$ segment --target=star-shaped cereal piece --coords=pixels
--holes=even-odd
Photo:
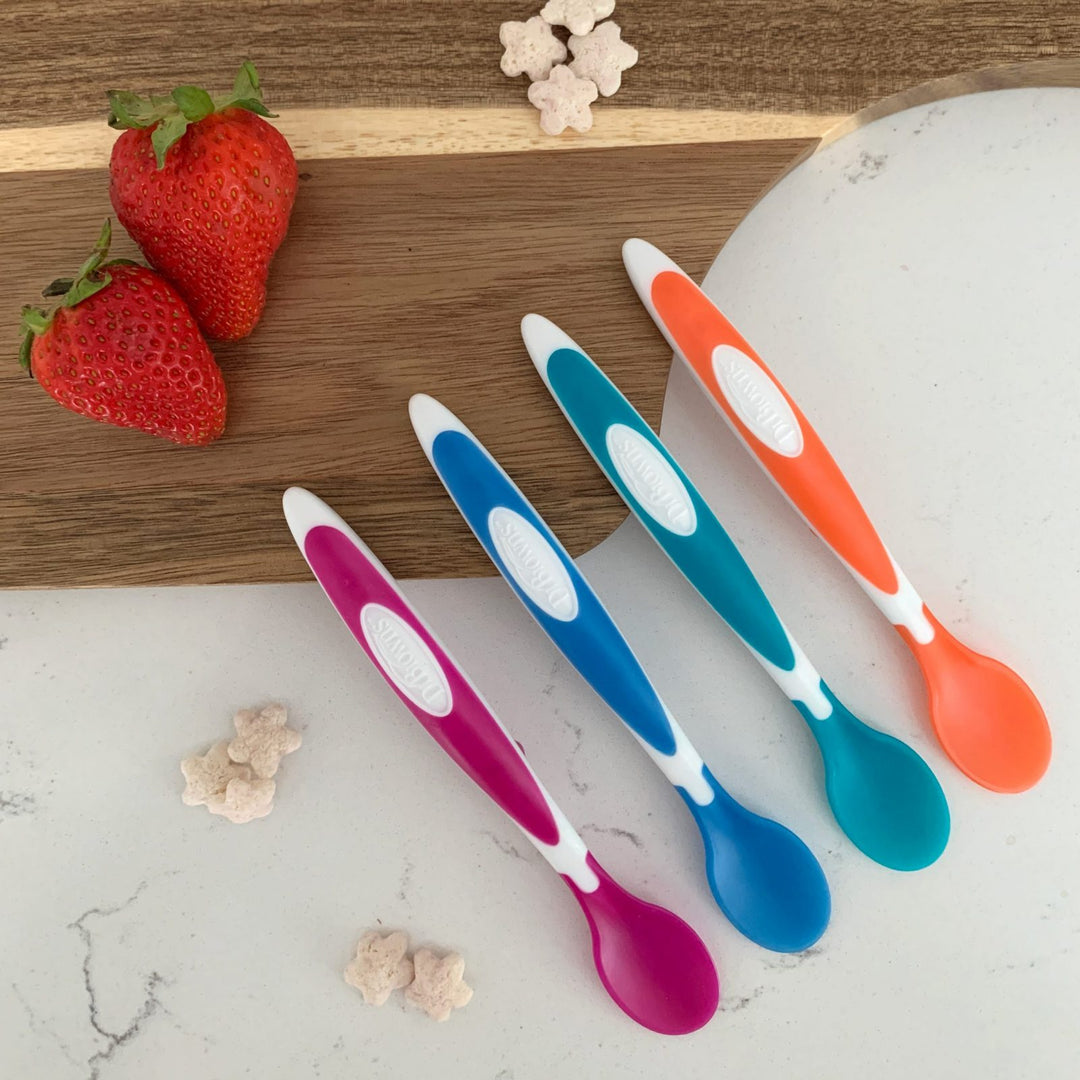
[[[566,26],[573,35],[584,35],[589,33],[597,22],[610,16],[615,8],[615,0],[548,0],[540,14],[545,21],[553,25]]]
[[[229,757],[227,741],[215,743],[204,755],[182,759],[180,767],[186,781],[186,786],[181,799],[188,806],[206,805],[223,801],[227,785],[234,779],[251,780],[252,770],[248,765],[235,762]]]
[[[265,779],[274,776],[283,757],[299,748],[302,740],[300,733],[286,726],[287,716],[286,708],[278,704],[273,704],[258,712],[248,709],[237,712],[234,717],[234,724],[238,735],[228,745],[228,753],[233,762],[249,763],[256,777]]]
[[[448,1019],[453,1009],[465,1007],[472,998],[474,991],[463,981],[464,961],[460,955],[453,953],[441,958],[429,950],[421,948],[414,955],[414,980],[406,990],[406,997],[409,1002],[421,1008],[432,1018],[441,1022]]]
[[[569,66],[572,72],[580,78],[592,80],[596,85],[600,94],[608,98],[619,89],[621,82],[621,73],[636,64],[639,55],[637,49],[621,40],[621,29],[615,22],[605,22],[584,36],[572,35],[569,39],[569,48],[574,57]]]
[[[230,779],[222,796],[207,802],[207,808],[213,814],[224,816],[232,823],[241,824],[267,816],[273,808],[273,802],[276,786],[274,780],[256,777],[250,779],[238,778]]]
[[[348,984],[360,990],[366,1003],[378,1006],[385,1004],[393,990],[406,987],[413,981],[414,968],[413,962],[407,958],[408,938],[404,932],[396,931],[385,936],[373,931],[364,934],[357,945],[355,958],[345,967],[344,978]]]
[[[532,83],[528,89],[529,101],[541,111],[540,126],[546,134],[559,135],[568,126],[579,132],[587,132],[592,126],[592,114],[589,106],[597,97],[597,86],[590,80],[578,78],[567,65],[558,65],[552,71],[548,79]]]
[[[505,50],[500,63],[501,69],[507,76],[515,77],[525,73],[532,81],[545,80],[554,65],[563,62],[567,55],[566,47],[554,34],[550,25],[537,15],[524,22],[510,21],[501,24],[499,32],[500,41]]]

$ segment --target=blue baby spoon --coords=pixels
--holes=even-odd
[[[743,807],[720,785],[659,697],[626,640],[558,539],[492,456],[453,414],[431,397],[416,394],[409,403],[410,416],[419,441],[454,502],[500,572],[548,636],[620,718],[682,796],[701,832],[706,854],[706,873],[715,901],[733,925],[750,940],[775,951],[794,952],[809,948],[827,927],[832,903],[823,870],[806,845],[790,830]]]

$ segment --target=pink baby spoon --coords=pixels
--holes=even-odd
[[[293,487],[284,494],[283,507],[292,534],[319,583],[357,641],[405,705],[454,761],[508,814],[569,887],[585,915],[591,932],[594,963],[604,988],[619,1007],[638,1024],[663,1034],[687,1034],[704,1026],[715,1013],[719,998],[718,975],[707,949],[694,930],[670,911],[632,896],[604,871],[530,768],[523,753],[403,595],[393,579],[369,549],[333,510],[307,490]]]

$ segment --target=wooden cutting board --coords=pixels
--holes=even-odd
[[[517,323],[531,309],[550,315],[587,346],[654,424],[658,424],[670,356],[621,269],[620,243],[633,232],[662,237],[692,273],[704,273],[720,237],[734,226],[769,179],[803,147],[798,141],[507,155],[306,161],[291,232],[275,264],[266,314],[252,338],[216,350],[229,384],[231,413],[225,438],[208,448],[192,450],[85,420],[61,409],[9,361],[0,377],[0,511],[4,524],[0,584],[8,587],[292,580],[306,576],[280,515],[280,492],[290,483],[306,484],[329,500],[401,576],[445,576],[487,572],[485,557],[457,516],[412,436],[405,407],[412,392],[429,391],[462,416],[512,473],[576,554],[600,541],[625,512],[552,403],[521,346]],[[16,294],[32,300],[38,287],[77,262],[109,208],[105,172],[89,171],[0,176],[0,235],[9,252]],[[18,239],[26,219],[49,219],[48,236]],[[0,324],[3,341],[16,339],[11,310]]]
[[[43,11],[31,0],[10,0],[0,11],[0,70],[6,72],[0,130],[0,239],[7,261],[0,297],[0,339],[9,342],[10,361],[0,366],[0,588],[287,581],[309,577],[279,516],[280,491],[289,483],[306,484],[333,503],[399,576],[490,574],[490,564],[457,516],[413,440],[404,405],[421,389],[442,398],[486,441],[576,555],[600,541],[626,514],[543,390],[517,337],[517,320],[530,309],[552,316],[587,347],[653,424],[658,424],[670,355],[624,278],[618,248],[628,234],[654,238],[698,276],[763,189],[850,111],[922,79],[992,62],[1080,52],[1080,28],[1063,0],[1018,20],[1013,3],[974,5],[859,3],[857,20],[825,13],[811,0],[790,3],[621,0],[617,18],[643,57],[616,98],[597,105],[594,131],[553,140],[538,134],[523,82],[499,74],[498,23],[532,15],[538,4],[417,0],[412,4],[233,0],[228,48],[216,48],[221,6],[208,2],[162,3],[147,27],[125,17],[119,0],[80,0]],[[111,85],[161,91],[181,81],[225,85],[242,57],[253,56],[300,161],[302,181],[290,234],[274,265],[266,314],[251,339],[216,349],[230,388],[227,436],[209,449],[188,450],[68,415],[14,367],[17,312],[46,282],[77,267],[109,209],[105,167],[111,136],[100,118],[101,91]],[[114,253],[137,254],[121,232]]]

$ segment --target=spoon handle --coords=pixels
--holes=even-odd
[[[782,622],[733,541],[676,460],[628,400],[569,336],[548,320],[531,314],[522,321],[522,335],[531,357],[551,393],[588,450],[627,505],[689,582],[730,626],[790,700],[815,719],[827,719],[834,711],[819,674]]]
[[[936,631],[922,600],[882,542],[842,471],[802,412],[766,365],[702,290],[672,260],[646,241],[631,239],[623,247],[624,262],[638,295],[677,355],[681,357],[734,432],[811,527],[832,550],[889,621],[914,645],[930,643]]]
[[[410,415],[416,434],[439,478],[497,568],[532,615],[566,657],[627,726],[671,782],[699,806],[711,804],[716,796],[714,779],[690,741],[665,706],[618,627],[559,540],[499,464],[473,434],[445,406],[425,395],[415,395],[410,402]]]
[[[305,489],[291,487],[285,494],[282,505],[292,534],[320,585],[354,637],[407,708],[466,774],[502,808],[553,867],[580,891],[588,894],[600,887],[587,847],[539,781],[516,743],[404,596],[395,581],[355,532],[327,505]]]

